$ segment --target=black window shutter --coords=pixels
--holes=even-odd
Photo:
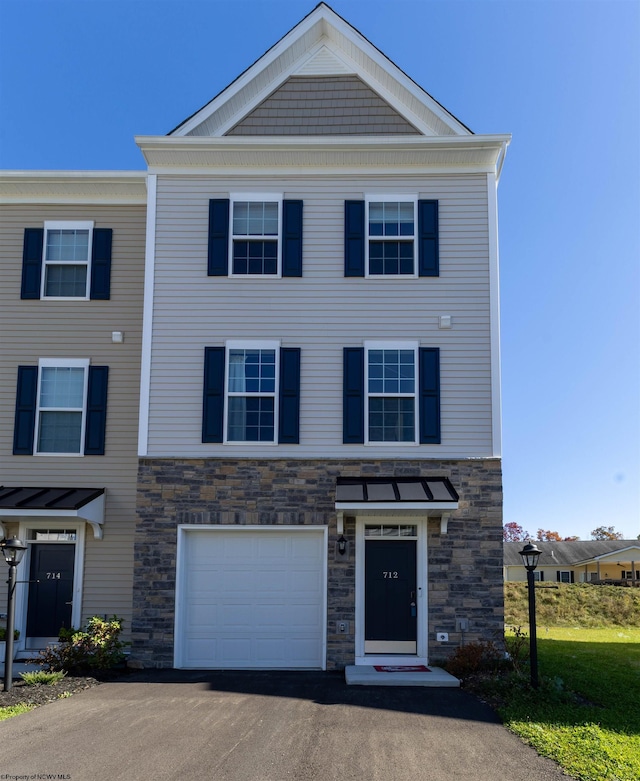
[[[438,200],[419,200],[418,205],[418,242],[419,276],[439,276],[439,250],[438,227]]]
[[[575,573],[572,569],[572,571],[570,571],[570,582],[573,583],[575,582]]]
[[[90,299],[99,300],[110,300],[111,257],[112,259],[112,229],[108,228],[95,228],[93,231],[93,241],[91,267],[90,294]]]
[[[228,276],[229,215],[230,209],[230,199],[210,199],[209,204],[208,262],[208,276]]]
[[[556,571],[557,578],[557,582],[561,582],[561,573],[560,571]]]
[[[284,200],[283,205],[283,228],[282,251],[282,277],[302,277],[303,220],[303,202],[299,200]]]
[[[343,444],[359,444],[364,443],[364,411],[365,405],[364,390],[364,348],[344,348],[343,353]]]
[[[37,396],[38,366],[18,366],[18,371],[15,416],[13,451],[13,455],[33,455]]]
[[[365,201],[345,201],[344,249],[345,253],[344,264],[344,277],[365,277]]]
[[[203,402],[202,443],[223,443],[224,395],[225,347],[205,347]]]
[[[21,292],[21,299],[40,299],[44,232],[44,228],[27,228],[24,232],[22,273]]]
[[[419,391],[420,407],[419,423],[421,444],[439,444],[441,440],[440,419],[440,385],[439,348],[420,348],[420,364],[419,369],[420,387]]]
[[[300,392],[300,360],[301,352],[299,348],[282,348],[280,352],[280,378],[279,401],[279,431],[278,440],[279,444],[299,444]]]
[[[541,582],[544,581],[544,571],[540,570],[540,580]]]
[[[108,380],[109,366],[90,366],[88,376],[87,402],[84,455],[105,455],[105,450]]]

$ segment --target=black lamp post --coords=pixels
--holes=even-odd
[[[16,570],[27,547],[18,538],[14,537],[10,539],[4,539],[0,543],[5,559],[9,567],[9,573],[7,603],[7,618],[4,677],[4,691],[9,692],[12,686],[13,674],[13,657],[15,610],[14,595],[16,583]]]
[[[530,542],[524,546],[523,550],[519,552],[522,557],[524,565],[527,571],[527,575],[529,606],[530,655],[531,686],[536,689],[539,683],[538,678],[537,647],[536,625],[535,584],[533,573],[536,568],[541,552],[535,545]]]

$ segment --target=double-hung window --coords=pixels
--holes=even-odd
[[[367,441],[371,443],[392,442],[415,443],[417,439],[417,367],[417,343],[367,343],[365,347],[366,353],[366,399]]]
[[[416,276],[415,249],[417,200],[387,197],[377,197],[366,201],[366,211],[368,276]]]
[[[279,375],[279,343],[238,343],[232,342],[227,344],[227,390],[226,441],[231,442],[276,442],[277,401],[278,397],[277,379]]]
[[[89,299],[91,250],[92,244],[93,222],[45,222],[44,254],[42,268],[42,298],[74,298]]]
[[[85,429],[85,414],[89,360],[68,359],[64,361],[48,360],[40,360],[36,420],[36,452],[42,454],[79,454],[83,452]]]
[[[110,300],[110,290],[113,230],[109,228],[96,228],[91,221],[46,221],[42,227],[25,228],[24,235],[21,289],[21,299],[75,301]]]
[[[280,276],[281,236],[281,199],[270,196],[257,196],[239,195],[231,199],[232,214],[231,219],[231,275],[266,276]]]
[[[209,200],[207,276],[273,278],[302,276],[303,232],[303,201],[284,199],[278,194],[252,194],[240,193],[227,198],[213,198]]]
[[[89,359],[43,359],[36,365],[18,365],[13,450],[13,455],[104,455],[105,449],[109,366],[90,365]]]
[[[437,277],[439,273],[439,232],[438,223],[439,205],[437,200],[426,200],[408,195],[398,196],[375,194],[361,200],[345,200],[344,227],[344,277],[394,278],[421,277]]]

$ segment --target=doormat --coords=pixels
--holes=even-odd
[[[381,666],[375,665],[374,669],[379,672],[432,672],[429,668],[423,665],[403,666],[395,666],[387,665]]]

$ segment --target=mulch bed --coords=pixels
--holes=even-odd
[[[19,679],[13,682],[10,692],[0,691],[0,707],[14,706],[19,704],[39,706],[79,692],[97,685],[101,682],[94,677],[74,677],[68,676],[55,684],[46,684],[28,685],[23,681]]]

